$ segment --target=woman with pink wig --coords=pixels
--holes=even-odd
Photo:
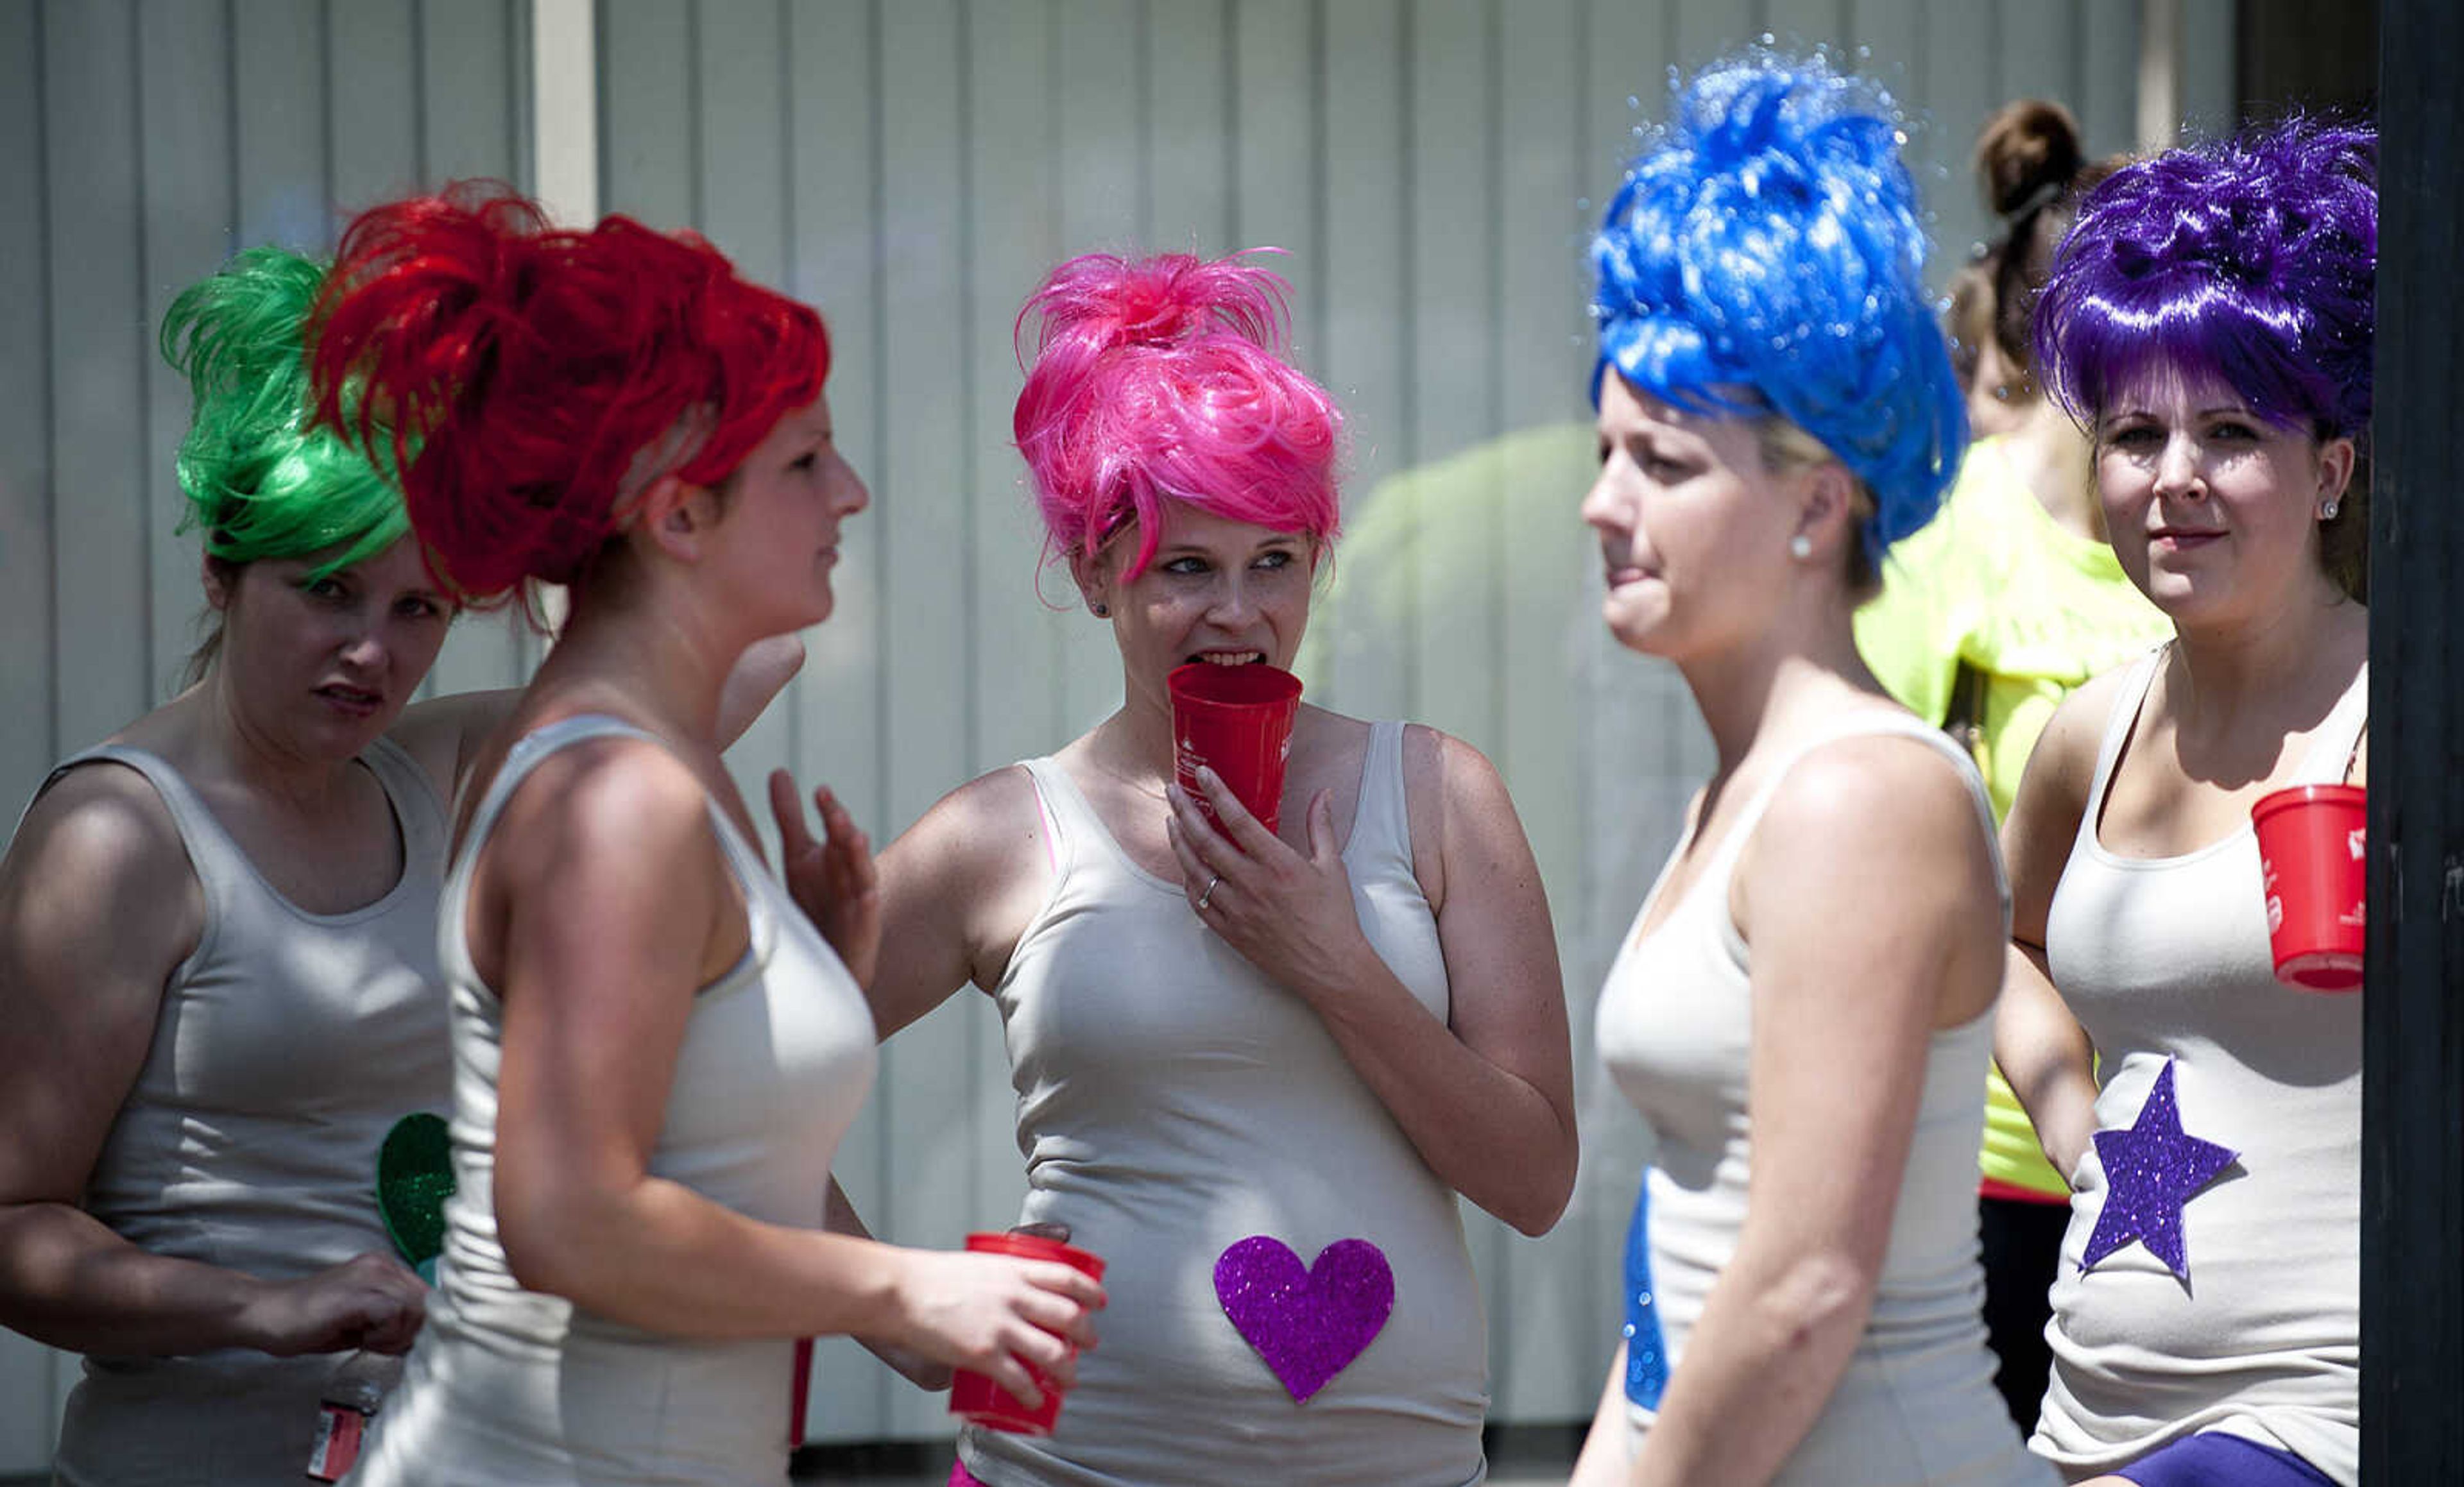
[[[1482,1304],[1457,1213],[1458,1192],[1529,1235],[1551,1228],[1570,1195],[1576,1159],[1567,1024],[1550,918],[1534,861],[1496,770],[1469,746],[1426,728],[1299,709],[1277,835],[1206,771],[1199,778],[1221,829],[1176,784],[1168,673],[1186,664],[1289,666],[1309,619],[1314,579],[1336,530],[1340,417],[1325,391],[1287,361],[1284,280],[1238,258],[1088,256],[1056,269],[1021,317],[1040,326],[1014,426],[1054,552],[1121,653],[1121,708],[1051,755],[996,771],[950,794],[883,856],[883,949],[870,997],[884,1036],[916,1020],[970,980],[993,997],[1003,1018],[1029,1185],[1023,1222],[1058,1227],[1109,1261],[1107,1327],[1048,1438],[964,1431],[956,1482],[1468,1484],[1485,1475],[1480,1433],[1488,1400]]]

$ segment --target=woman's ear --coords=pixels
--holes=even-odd
[[[1797,547],[1796,537],[1803,537],[1815,553],[1831,553],[1843,541],[1854,540],[1856,486],[1846,468],[1834,459],[1805,467],[1798,519],[1791,537],[1792,549]]]
[[[216,611],[226,611],[234,595],[240,565],[208,553],[202,556],[200,575],[202,587],[209,605]]]
[[[1090,552],[1082,545],[1069,553],[1067,562],[1071,577],[1089,613],[1099,618],[1108,618],[1111,611],[1112,576],[1110,571],[1111,565],[1100,551]]]
[[[671,473],[659,476],[641,494],[628,526],[635,541],[647,543],[671,558],[688,562],[698,561],[707,539],[719,515],[719,504],[712,488],[689,482]]]
[[[2321,442],[2318,452],[2319,483],[2317,497],[2318,503],[2333,503],[2340,500],[2349,484],[2357,463],[2357,449],[2353,439],[2340,436]]]

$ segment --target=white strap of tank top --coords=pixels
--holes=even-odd
[[[1904,736],[1927,745],[1964,767],[1961,781],[1980,809],[1982,828],[1990,841],[1996,837],[1991,806],[1970,762],[1950,737],[1909,714],[1877,710],[1854,713],[1796,746],[1760,785],[1719,847],[1719,855],[1732,858],[1759,823],[1759,819],[1790,773],[1813,752],[1848,737],[1883,734]],[[2001,872],[1998,852],[1995,856],[1997,878]]]
[[[2365,661],[2321,728],[2296,776],[2298,781],[2310,782],[2319,775],[2323,757],[2331,759],[2338,741],[2349,733],[2349,742],[2344,745],[2343,766],[2335,777],[2338,782],[2350,783],[2367,732],[2368,667]]]
[[[598,736],[632,736],[666,746],[650,733],[624,720],[605,713],[583,712],[556,720],[517,736],[511,744],[466,832],[461,855],[467,856],[488,837],[510,796],[539,761],[571,743]]]

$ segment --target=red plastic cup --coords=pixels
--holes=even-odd
[[[2341,993],[2358,990],[2362,984],[2365,929],[2365,790],[2355,785],[2299,785],[2271,793],[2253,804],[2252,815],[2258,844],[2276,976],[2286,984],[2317,992]]]
[[[1038,1370],[1030,1368],[1044,1395],[1042,1406],[1030,1409],[986,1375],[961,1369],[954,1373],[950,1411],[973,1424],[999,1431],[1038,1436],[1051,1434],[1061,1408],[1064,1392]],[[1033,1234],[978,1232],[966,1236],[965,1250],[1065,1263],[1100,1281],[1107,1263],[1094,1254]]]
[[[1174,714],[1176,777],[1210,821],[1221,824],[1196,779],[1200,764],[1212,768],[1247,810],[1271,833],[1277,831],[1291,732],[1302,690],[1301,681],[1289,672],[1263,664],[1229,666],[1196,661],[1174,669],[1167,680]]]

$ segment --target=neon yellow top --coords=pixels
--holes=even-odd
[[[1998,819],[2008,813],[2029,754],[2059,701],[2079,685],[2170,636],[2169,623],[2127,579],[2107,544],[2079,536],[2057,524],[2032,492],[1996,437],[1972,444],[1940,515],[1894,547],[1885,560],[1883,591],[1856,616],[1856,636],[1864,660],[1886,689],[1916,714],[1939,726],[1950,719],[1956,703],[1973,729],[1971,747]],[[2044,1158],[2035,1133],[1997,1068],[1991,1072],[1981,1170],[1990,1179],[2051,1195],[2067,1194],[2068,1185]]]

